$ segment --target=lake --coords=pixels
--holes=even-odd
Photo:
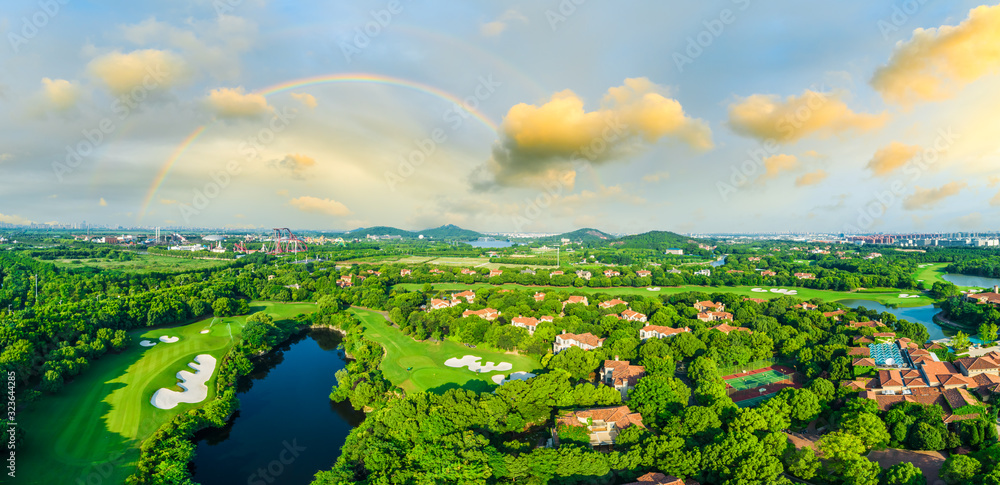
[[[340,449],[351,429],[363,421],[364,413],[353,410],[349,403],[333,403],[328,396],[336,382],[335,372],[345,367],[346,359],[336,348],[341,340],[340,335],[332,330],[313,329],[298,336],[257,360],[253,374],[241,379],[237,387],[240,407],[226,427],[204,430],[196,435],[196,456],[192,467],[194,480],[204,485],[227,485],[235,483],[253,483],[310,484],[316,471],[330,469],[340,454]]]
[[[971,287],[976,287],[992,291],[992,287],[995,286],[1000,285],[1000,279],[994,278],[968,275],[956,274],[944,274],[942,278],[958,286]]]
[[[887,312],[895,315],[898,319],[902,319],[921,324],[927,328],[930,340],[945,338],[946,336],[941,326],[934,322],[932,317],[941,311],[932,305],[928,305],[919,307],[895,308],[889,308],[875,301],[859,299],[838,300],[837,302],[855,309],[862,306],[870,310],[874,310],[880,312]]]
[[[478,248],[506,248],[510,247],[515,244],[510,241],[503,241],[490,239],[484,240],[481,239],[479,240],[467,242],[472,246]]]

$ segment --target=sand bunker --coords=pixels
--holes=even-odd
[[[652,288],[647,288],[648,291],[659,291],[662,289],[659,287],[650,287]]]
[[[141,346],[146,347],[151,347],[156,345],[158,343],[148,340],[142,340],[140,343]]]
[[[479,364],[479,361],[483,358],[470,355],[465,355],[460,359],[452,358],[445,361],[445,366],[456,368],[463,367],[467,367],[474,372],[478,372],[507,371],[512,369],[512,364],[505,362],[501,362],[497,365],[492,362],[486,362],[486,364]]]
[[[158,389],[151,398],[151,404],[160,409],[171,409],[180,403],[198,403],[206,399],[208,394],[207,383],[216,367],[216,360],[213,356],[206,354],[200,354],[195,357],[193,363],[187,364],[196,371],[194,373],[184,370],[178,372],[176,376],[181,382],[176,384],[185,391],[180,392],[164,388]]]
[[[770,289],[769,291],[773,293],[778,293],[788,295],[795,295],[797,294],[797,290],[784,289],[777,288],[775,289]]]
[[[206,334],[210,332],[210,330],[208,329],[206,329],[199,332],[202,334]]]
[[[180,340],[179,339],[178,337],[162,336],[158,338],[161,342],[168,343],[174,343]]]
[[[918,298],[921,296],[919,295],[912,295],[904,293],[903,294],[899,294],[899,298]]]
[[[526,380],[536,376],[537,375],[532,373],[526,372],[522,372],[521,371],[510,374],[509,378],[505,379],[503,375],[496,375],[491,378],[494,383],[501,385],[514,380]]]
[[[752,288],[751,291],[754,292],[760,292],[764,293],[768,292],[768,290],[761,288]]]

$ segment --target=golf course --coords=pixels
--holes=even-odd
[[[91,368],[71,381],[57,394],[43,396],[17,416],[25,432],[22,445],[18,449],[18,468],[25,471],[13,483],[47,484],[106,483],[124,483],[138,460],[140,443],[163,424],[179,414],[202,405],[216,396],[215,371],[207,382],[208,394],[206,399],[197,403],[180,403],[170,409],[159,409],[150,404],[153,393],[162,388],[181,391],[176,374],[180,371],[193,371],[189,365],[197,355],[205,354],[220,360],[240,337],[246,317],[208,318],[180,326],[141,329],[130,332],[133,340],[129,348],[119,354],[109,353],[92,363]],[[251,302],[251,312],[266,311],[277,321],[314,311],[316,305]]]
[[[714,287],[689,285],[673,287],[661,287],[654,291],[646,288],[624,287],[597,288],[581,287],[525,286],[511,283],[495,287],[540,291],[552,291],[579,292],[589,294],[601,293],[615,296],[630,295],[652,296],[657,295],[670,295],[687,292],[722,293],[733,293],[748,297],[767,299],[772,299],[785,295],[768,290],[783,288],[797,291],[794,297],[804,301],[816,298],[831,302],[842,300],[861,299],[876,301],[885,305],[893,305],[901,307],[917,307],[931,304],[935,300],[921,293],[915,298],[899,296],[905,294],[914,294],[917,290],[899,290],[871,292],[867,291],[846,292],[782,286],[777,287],[729,286]],[[433,290],[454,291],[472,290],[494,286],[487,283],[472,284],[452,283],[433,284]],[[420,290],[424,284],[414,283],[402,283],[394,287],[414,291]],[[761,288],[767,292],[754,292],[752,288]]]
[[[518,371],[537,373],[541,366],[538,361],[531,357],[468,347],[464,344],[447,340],[440,342],[416,341],[388,323],[383,315],[374,311],[352,307],[351,312],[361,320],[365,337],[382,345],[387,351],[380,367],[386,379],[408,392],[419,391],[441,391],[453,388],[463,388],[479,392],[496,387],[490,377],[502,374],[506,375]],[[513,368],[508,371],[474,372],[465,367],[450,367],[444,364],[449,359],[460,359],[467,355],[481,357],[480,364],[508,362]]]

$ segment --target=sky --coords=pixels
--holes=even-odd
[[[0,113],[0,222],[246,228],[287,227],[335,231],[383,224],[417,231],[449,223],[480,231],[561,232],[589,226],[609,232],[911,232],[994,231],[1000,208],[1000,116],[1000,5],[964,1],[828,2],[721,0],[698,2],[603,2],[592,0],[470,2],[407,0],[348,2],[253,0],[123,1],[41,0],[0,11]]]

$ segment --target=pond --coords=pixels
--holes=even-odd
[[[958,286],[969,287],[975,287],[992,291],[992,287],[995,286],[1000,285],[1000,278],[995,278],[957,274],[944,274],[942,278]]]
[[[353,410],[349,403],[333,403],[328,396],[336,382],[334,373],[346,365],[346,359],[337,348],[341,340],[340,335],[332,330],[314,329],[297,336],[259,359],[253,373],[239,381],[237,388],[240,407],[226,427],[204,430],[196,435],[196,457],[192,466],[194,480],[204,485],[227,485],[235,483],[253,483],[310,484],[316,471],[330,469],[340,454],[340,449],[351,429],[363,421],[364,413]]]
[[[921,324],[927,328],[930,340],[945,338],[946,336],[941,326],[934,322],[933,317],[941,310],[931,305],[917,307],[899,308],[890,308],[875,301],[859,299],[847,299],[836,302],[854,308],[862,306],[870,310],[874,310],[880,312],[887,312],[895,315],[898,319],[902,319]]]

